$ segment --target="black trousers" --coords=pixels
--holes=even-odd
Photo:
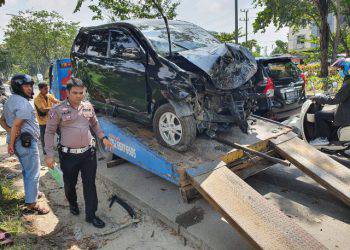
[[[61,151],[59,153],[61,168],[63,175],[65,195],[71,206],[72,205],[77,205],[77,201],[76,186],[78,178],[79,170],[81,173],[83,188],[83,192],[85,203],[85,208],[86,218],[90,218],[94,217],[97,210],[98,202],[96,188],[95,183],[97,164],[96,151],[93,147],[87,151],[81,154],[65,153]]]
[[[40,131],[40,137],[43,153],[45,155],[46,155],[45,148],[45,143],[44,139],[45,135],[46,125],[39,125]]]
[[[315,132],[316,138],[318,137],[327,138],[329,139],[331,131],[331,122],[334,121],[334,117],[335,111],[333,110],[331,111],[319,111],[315,113]]]

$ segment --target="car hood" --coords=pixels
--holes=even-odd
[[[215,87],[221,90],[228,90],[238,88],[247,82],[257,71],[257,64],[254,57],[245,47],[234,44],[220,44],[212,46],[178,52],[178,54],[186,60],[195,65],[207,74],[211,79]]]

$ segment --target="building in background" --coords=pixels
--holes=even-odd
[[[319,35],[319,31],[318,27],[314,24],[311,24],[304,28],[305,29],[300,29],[299,31],[295,32],[294,33],[292,29],[289,30],[288,37],[288,51],[304,51],[312,49],[317,47],[318,45],[319,44],[314,44],[310,42],[309,42],[312,38],[313,37],[318,37]],[[331,14],[328,15],[328,22],[332,33],[335,33],[336,29],[336,19],[335,15],[331,13]]]

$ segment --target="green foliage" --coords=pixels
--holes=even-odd
[[[254,32],[256,32],[260,30],[265,31],[268,26],[272,23],[278,29],[287,26],[297,30],[301,27],[304,27],[309,24],[313,22],[319,23],[319,18],[317,15],[317,6],[313,1],[309,0],[297,0],[293,1],[287,0],[253,0],[257,7],[263,8],[263,10],[257,13],[258,15],[253,24]]]
[[[7,78],[10,75],[11,71],[12,59],[9,51],[6,47],[5,44],[0,44],[0,78],[3,77]]]
[[[235,34],[234,32],[230,33],[222,32],[210,32],[213,36],[217,38],[220,42],[227,43],[235,43]],[[251,39],[246,42],[242,42],[241,45],[247,48],[252,52],[255,57],[257,57],[261,56],[261,47],[255,39]],[[244,35],[241,30],[240,28],[239,30],[239,37],[243,37]]]
[[[271,54],[274,55],[280,54],[284,54],[288,53],[288,42],[285,42],[281,40],[276,40],[275,43],[276,47],[274,49]]]
[[[219,32],[221,33],[215,32],[210,32],[211,34],[217,38],[220,42],[225,43],[233,43],[235,39],[235,35],[234,31],[233,33]]]
[[[258,43],[257,40],[253,39],[252,39],[245,42],[241,43],[241,45],[247,48],[253,53],[254,57],[260,57],[261,55],[261,47]]]
[[[13,187],[13,182],[6,180],[6,177],[0,172],[1,179],[0,184],[2,199],[0,203],[0,228],[4,230],[8,231],[14,234],[22,233],[26,231],[20,217],[21,217],[20,205],[23,204],[23,194],[16,191]]]
[[[135,18],[160,18],[161,14],[156,6],[153,1],[155,1],[158,6],[160,6],[161,10],[165,15],[169,19],[174,19],[176,16],[176,9],[180,3],[179,1],[174,2],[171,0],[139,0],[135,1],[125,0],[99,0],[96,4],[94,0],[89,0],[90,4],[88,6],[95,14],[92,19],[103,19],[107,16],[110,20],[114,21],[118,20],[123,20]],[[79,11],[81,7],[84,2],[89,2],[86,0],[78,0],[74,12]]]
[[[56,12],[50,12],[43,10],[39,11],[22,11],[17,15],[12,17],[5,30],[5,45],[11,56],[12,63],[28,73],[35,74],[38,72],[44,72],[51,60],[58,58],[68,57],[72,43],[78,31],[78,23],[68,22],[64,21],[63,17]]]
[[[314,63],[312,64],[300,65],[298,66],[299,68],[302,72],[306,72],[307,74],[308,83],[306,87],[307,91],[312,91],[312,87],[311,83],[313,83],[317,92],[323,92],[328,90],[332,88],[332,84],[333,82],[337,82],[338,84],[338,88],[340,88],[342,84],[343,80],[334,68],[330,67],[329,70],[329,76],[325,78],[321,78],[317,76],[320,74],[320,63]]]
[[[265,31],[268,26],[272,23],[279,29],[283,27],[287,26],[295,30],[295,31],[309,24],[316,24],[320,31],[320,35],[319,42],[321,50],[320,56],[321,64],[321,75],[324,77],[328,75],[327,66],[327,61],[328,47],[330,39],[329,28],[327,24],[327,16],[329,12],[331,4],[331,0],[297,0],[293,1],[287,0],[253,0],[257,7],[261,7],[264,9],[258,13],[258,15],[253,24],[254,32],[256,32],[260,30]]]
[[[235,32],[230,33],[226,32],[219,32],[211,31],[209,32],[221,42],[224,43],[235,43]],[[238,31],[238,36],[239,38],[244,36],[240,27]]]

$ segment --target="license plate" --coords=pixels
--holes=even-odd
[[[285,93],[286,95],[286,99],[289,100],[293,100],[298,98],[298,91],[290,91]]]

